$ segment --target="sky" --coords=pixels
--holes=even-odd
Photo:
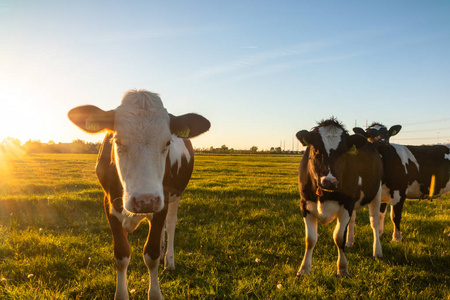
[[[166,109],[174,115],[196,112],[209,119],[212,125],[210,131],[192,140],[194,148],[227,147],[237,149],[281,147],[286,150],[301,149],[294,137],[299,130],[310,129],[319,121],[333,116],[339,119],[351,133],[355,125],[364,128],[374,122],[380,122],[388,127],[399,124],[404,128],[391,142],[410,145],[450,143],[450,1],[263,1],[259,0],[219,1],[70,1],[45,0],[41,1],[0,0],[0,141],[7,137],[13,137],[25,142],[29,140],[68,142],[78,139],[94,142],[102,141],[104,134],[90,135],[81,131],[68,120],[67,113],[73,107],[90,103],[106,110],[117,108],[126,90],[137,88],[159,93]]]

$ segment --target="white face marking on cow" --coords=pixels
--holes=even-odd
[[[419,166],[419,165],[416,159],[409,149],[405,146],[396,144],[391,144],[389,145],[393,146],[401,160],[402,163],[405,169],[405,173],[408,174],[407,168],[406,165],[409,161],[409,160],[413,162],[416,166],[418,171],[420,171]]]
[[[338,148],[339,144],[341,141],[341,136],[343,132],[343,130],[339,128],[332,126],[327,126],[325,127],[319,127],[318,131],[322,138],[323,143],[328,155],[329,155],[331,150],[335,150]]]
[[[123,206],[129,213],[150,213],[160,211],[164,206],[163,180],[168,149],[172,138],[169,126],[170,118],[158,95],[144,91],[131,91],[125,95],[120,106],[116,110],[114,144],[114,156],[118,169],[119,176],[124,189],[123,198]]]
[[[378,131],[383,128],[386,128],[384,126],[376,125],[372,127],[369,128],[377,130]]]
[[[186,157],[188,163],[190,162],[191,158],[191,157],[188,150],[185,145],[183,139],[179,138],[174,135],[172,137],[172,142],[170,146],[170,156],[171,166],[172,166],[176,163],[178,163],[178,168],[177,172],[179,172],[181,167],[182,157]]]

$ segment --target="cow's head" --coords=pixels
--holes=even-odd
[[[298,132],[296,136],[303,145],[309,147],[309,157],[304,157],[309,160],[309,171],[316,182],[319,188],[329,191],[337,191],[341,188],[348,159],[351,159],[351,156],[357,155],[358,149],[366,144],[366,139],[359,135],[349,135],[342,125],[334,118],[319,122],[320,123],[310,131],[304,130]]]
[[[210,129],[210,122],[202,116],[195,114],[188,114],[180,116],[174,116],[167,113],[158,94],[153,93],[143,90],[131,90],[125,94],[119,107],[114,110],[105,111],[95,106],[89,105],[73,108],[68,114],[69,119],[76,125],[85,131],[91,133],[97,133],[105,130],[113,132],[112,145],[113,143],[112,159],[116,165],[123,189],[123,206],[130,214],[146,214],[161,211],[164,206],[164,194],[163,181],[166,168],[166,161],[173,135],[185,138],[192,138]]]
[[[367,140],[375,145],[379,150],[389,145],[389,140],[391,136],[394,136],[399,133],[402,127],[401,125],[396,125],[392,126],[389,130],[383,125],[379,123],[374,123],[368,127],[365,131],[362,128],[358,127],[353,128],[353,131],[357,134],[359,134],[367,138]]]

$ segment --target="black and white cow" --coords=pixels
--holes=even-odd
[[[353,131],[366,137],[369,142],[373,143],[381,154],[384,168],[382,202],[382,208],[380,230],[381,235],[384,229],[384,219],[387,208],[387,203],[391,203],[391,219],[394,225],[393,241],[402,241],[400,226],[403,206],[406,198],[415,199],[419,199],[440,196],[450,191],[450,146],[446,145],[410,146],[389,143],[390,137],[395,135],[403,128],[399,125],[392,126],[389,130],[383,125],[379,123],[374,123],[365,130],[356,126]],[[430,196],[430,188],[433,175],[435,179],[435,185]]]
[[[158,270],[164,226],[166,224],[167,238],[166,269],[174,269],[174,257],[173,244],[177,213],[181,195],[188,183],[192,173],[194,161],[192,145],[189,139],[209,130],[210,122],[202,116],[195,114],[188,114],[180,116],[174,116],[168,113],[158,95],[144,90],[130,90],[124,96],[120,105],[114,110],[104,111],[97,107],[90,105],[73,108],[68,114],[69,119],[80,128],[90,133],[107,132],[98,156],[96,174],[105,192],[104,205],[113,236],[114,253],[117,276],[115,299],[129,299],[127,288],[127,270],[130,260],[130,248],[127,235],[135,230],[142,220],[148,219],[151,227],[143,253],[145,263],[149,271],[150,283],[148,294],[148,299],[162,299],[158,278]]]
[[[302,144],[307,147],[299,168],[299,188],[301,199],[301,208],[306,228],[306,251],[297,276],[310,273],[311,267],[313,250],[317,240],[317,229],[318,221],[326,225],[337,218],[337,223],[333,236],[336,245],[338,249],[337,275],[348,275],[348,266],[344,252],[345,234],[354,209],[358,209],[366,205],[369,206],[370,221],[374,236],[373,253],[374,257],[382,257],[382,250],[379,237],[379,233],[381,190],[382,164],[378,151],[360,135],[350,135],[336,119],[332,118],[321,122],[310,131],[305,130],[299,131],[296,135]]]

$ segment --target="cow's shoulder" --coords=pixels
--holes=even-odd
[[[192,174],[194,165],[194,152],[192,144],[188,138],[180,138],[173,136],[168,157],[169,161],[170,170],[170,182],[169,186],[171,194],[180,195],[184,191],[187,186]]]
[[[309,161],[310,147],[308,146],[300,162],[298,179],[299,187],[299,191],[302,203],[302,207],[306,204],[302,202],[308,201],[317,202],[319,196],[316,194],[317,186],[311,178],[311,175],[308,170]]]
[[[108,133],[105,137],[99,151],[96,167],[96,174],[103,189],[106,195],[113,204],[117,211],[121,211],[122,202],[121,199],[123,191],[122,185],[120,181],[116,166],[114,161],[112,158],[112,153],[113,149],[112,144],[112,133]],[[115,201],[118,199],[120,201]]]

